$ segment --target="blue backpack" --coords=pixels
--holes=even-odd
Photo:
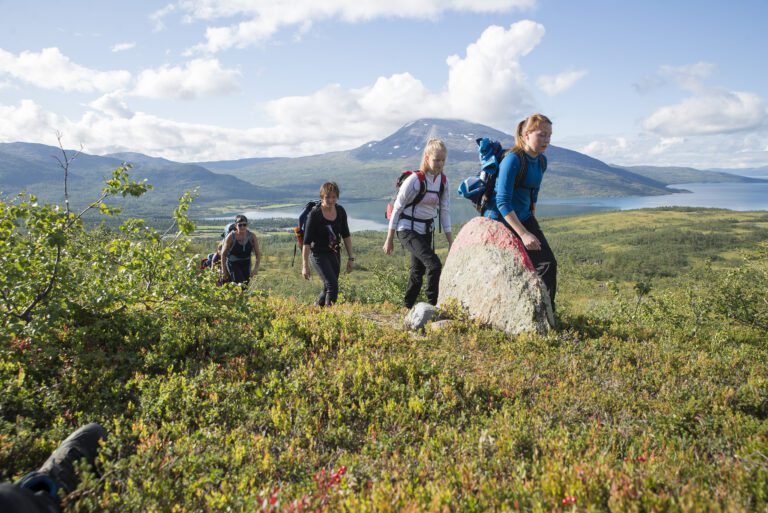
[[[222,239],[226,238],[231,232],[235,231],[236,227],[236,223],[234,222],[230,222],[225,226],[224,230],[221,235]]]
[[[459,184],[458,194],[470,201],[481,216],[485,213],[490,203],[495,200],[495,186],[500,164],[506,154],[500,142],[484,137],[476,140],[481,171],[476,175],[467,178]],[[520,163],[520,168],[515,179],[515,187],[519,187],[524,182],[527,172],[527,159],[522,151],[516,152]],[[539,157],[542,173],[546,170],[547,161],[540,155]]]

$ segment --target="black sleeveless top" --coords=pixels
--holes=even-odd
[[[305,228],[304,241],[304,245],[310,245],[312,253],[338,253],[342,240],[350,236],[346,211],[342,206],[336,204],[336,209],[337,215],[335,220],[331,221],[324,217],[320,207],[313,208],[308,217]]]
[[[232,232],[232,237],[233,239],[228,256],[230,261],[250,261],[250,256],[253,250],[252,245],[252,235],[249,231],[246,243],[242,244],[237,241],[236,233]]]

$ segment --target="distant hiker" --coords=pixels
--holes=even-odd
[[[222,242],[219,242],[216,249],[215,253],[209,253],[206,257],[201,260],[199,268],[202,270],[209,268],[215,272],[220,261],[221,257]]]
[[[259,269],[261,257],[261,252],[256,235],[247,229],[248,221],[245,215],[236,215],[235,220],[235,229],[226,234],[221,251],[221,278],[223,282],[248,283],[251,275],[255,275]],[[251,270],[251,252],[256,257]]]
[[[209,256],[211,259],[211,267],[214,271],[219,264],[220,264],[223,246],[223,241],[220,241],[217,245],[216,252]]]
[[[387,254],[391,254],[394,246],[394,237],[396,232],[403,247],[411,253],[409,278],[403,304],[408,308],[413,307],[421,289],[425,272],[427,277],[426,294],[429,303],[436,306],[438,299],[440,274],[442,265],[434,250],[433,244],[434,218],[438,215],[450,249],[453,239],[451,231],[450,195],[447,191],[447,180],[443,174],[447,153],[446,147],[443,141],[434,138],[427,141],[422,158],[421,168],[403,181],[393,205],[387,236],[382,249]]]
[[[499,174],[495,187],[495,196],[489,203],[485,216],[503,223],[521,240],[538,273],[548,290],[554,312],[557,281],[557,261],[535,217],[536,203],[547,161],[543,154],[549,145],[552,132],[552,123],[547,117],[540,114],[534,114],[519,123],[516,131],[515,144],[512,149],[507,150],[499,168]]]
[[[320,189],[320,204],[314,207],[308,215],[303,236],[302,257],[303,261],[302,274],[305,279],[310,279],[310,259],[323,283],[323,287],[315,303],[320,306],[330,306],[336,303],[339,290],[339,279],[341,263],[340,247],[342,239],[348,256],[346,271],[351,272],[354,266],[354,260],[351,238],[346,211],[342,206],[337,204],[340,192],[336,182],[325,182]]]

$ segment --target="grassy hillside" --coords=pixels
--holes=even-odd
[[[290,264],[293,243],[283,234],[261,233],[266,260],[250,291],[214,286],[213,273],[186,268],[196,248],[206,251],[215,240],[199,236],[182,260],[134,237],[147,237],[145,231],[83,232],[68,244],[78,260],[61,262],[68,271],[53,299],[26,323],[5,316],[0,338],[0,468],[6,481],[36,466],[69,430],[90,420],[102,421],[111,434],[98,460],[99,477],[87,473],[79,490],[69,498],[64,511],[763,511],[768,507],[768,307],[764,301],[768,280],[768,214],[676,209],[621,212],[544,221],[544,227],[560,261],[559,328],[547,336],[508,336],[473,323],[457,311],[449,329],[417,335],[401,331],[398,302],[407,270],[406,255],[383,256],[381,233],[354,234],[359,270],[343,277],[343,303],[325,311],[307,306],[319,282],[305,282]],[[96,258],[105,278],[87,279]],[[115,248],[103,257],[91,248]]]

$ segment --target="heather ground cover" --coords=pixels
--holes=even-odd
[[[197,273],[183,204],[176,213],[178,238],[149,229],[138,220],[124,222],[121,229],[86,229],[64,212],[21,199],[2,203],[3,324],[0,333],[0,462],[3,480],[16,478],[39,464],[73,427],[96,419],[111,433],[97,461],[97,475],[82,468],[83,483],[65,502],[65,511],[760,511],[768,510],[768,254],[766,213],[671,210],[615,213],[548,221],[545,228],[562,263],[559,327],[547,336],[508,336],[476,324],[453,309],[454,324],[444,330],[412,335],[399,329],[398,280],[406,275],[405,259],[380,257],[381,234],[355,235],[361,269],[344,279],[344,302],[326,311],[307,305],[316,286],[289,272],[291,241],[265,236],[265,269],[249,290],[215,286],[213,273]],[[55,271],[58,277],[50,292],[23,315]]]

